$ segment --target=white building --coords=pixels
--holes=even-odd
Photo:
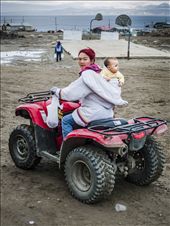
[[[6,30],[9,31],[35,31],[35,28],[31,25],[27,23],[19,23],[21,24],[17,23],[19,24],[15,23],[7,23],[6,26]]]

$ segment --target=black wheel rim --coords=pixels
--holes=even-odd
[[[28,144],[26,140],[22,135],[18,135],[16,138],[16,143],[14,145],[14,150],[16,157],[22,161],[25,161],[23,160],[27,159],[28,155],[29,155],[29,151]]]
[[[139,152],[134,152],[134,154],[132,155],[135,161],[135,166],[136,164],[135,169],[138,171],[143,171],[145,167],[145,159],[143,153],[138,151]]]
[[[90,169],[88,165],[84,162],[80,160],[79,160],[77,161],[76,161],[73,165],[71,169],[71,174],[73,183],[79,190],[83,192],[87,192],[90,188],[91,187],[91,183],[92,179]]]

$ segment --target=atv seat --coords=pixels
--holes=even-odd
[[[93,129],[99,130],[101,129],[114,128],[114,127],[128,124],[128,121],[124,119],[120,118],[114,118],[116,119],[110,118],[106,118],[108,119],[102,119],[93,121],[89,123],[87,127],[93,127]]]

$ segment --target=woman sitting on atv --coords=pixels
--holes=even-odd
[[[79,127],[84,127],[88,125],[91,121],[109,118],[113,118],[113,105],[122,105],[127,104],[127,101],[122,100],[120,88],[117,83],[116,87],[114,87],[101,76],[99,74],[101,70],[97,64],[95,64],[95,53],[91,48],[81,49],[78,55],[78,62],[81,70],[80,73],[80,77],[76,80],[66,87],[61,89],[57,87],[51,88],[51,91],[60,99],[70,101],[74,101],[78,100],[81,102],[81,106],[74,111],[74,112],[63,117],[62,122],[62,127],[63,139],[69,133],[73,130]]]

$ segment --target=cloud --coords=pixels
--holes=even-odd
[[[161,16],[165,15],[165,16],[169,15],[170,4],[165,1],[85,1],[87,2],[81,1],[1,1],[2,9],[2,15],[16,15],[20,16],[33,15],[52,15],[50,16],[59,15],[93,15],[99,12],[105,15],[116,15],[125,13],[129,15],[157,15]]]
[[[170,4],[168,3],[162,3],[158,5],[153,5],[141,6],[140,10],[139,8],[136,8],[136,11],[140,14],[142,14],[142,12],[146,15],[150,15],[165,16],[170,16]]]

